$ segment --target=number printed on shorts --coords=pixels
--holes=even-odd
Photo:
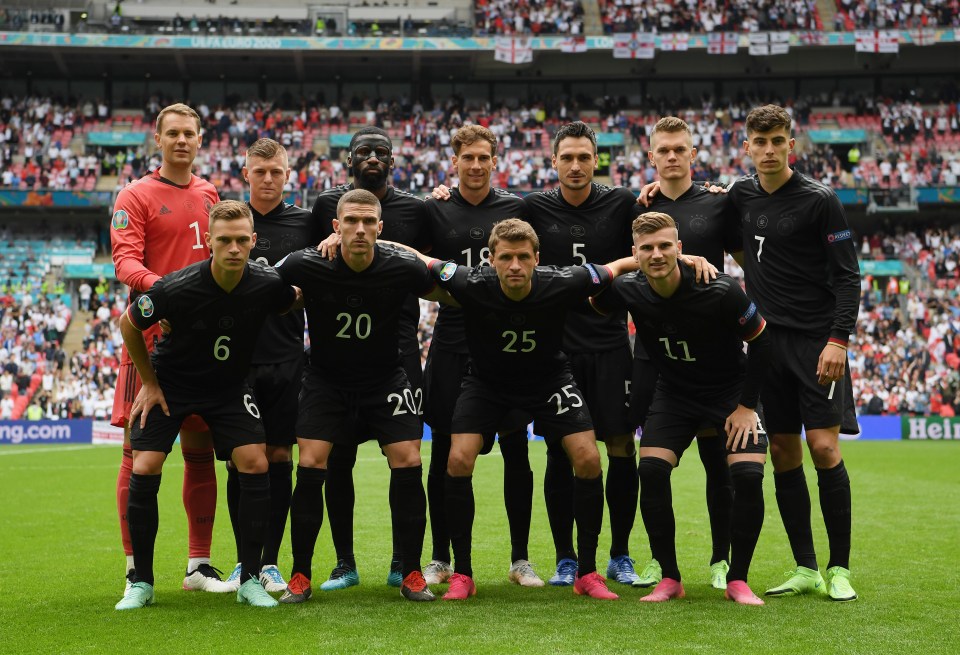
[[[393,412],[393,416],[411,413],[417,416],[422,415],[422,389],[418,388],[414,391],[409,388],[405,388],[402,393],[392,392],[387,397],[387,403],[395,403]]]
[[[251,394],[245,394],[243,397],[243,403],[245,408],[254,418],[258,419],[262,418],[260,412]]]
[[[337,332],[336,337],[347,339],[353,338],[364,339],[368,338],[371,332],[372,322],[370,315],[365,313],[360,314],[355,317],[350,314],[345,312],[341,312],[336,317],[336,321],[343,324],[340,330]]]
[[[535,334],[535,330],[528,330],[520,332],[507,330],[503,331],[502,335],[507,341],[503,348],[503,352],[514,353],[527,353],[532,351],[536,348]]]
[[[565,385],[560,392],[555,393],[550,396],[549,401],[555,401],[557,406],[557,416],[567,412],[571,409],[583,406],[583,400],[574,389],[574,385]]]

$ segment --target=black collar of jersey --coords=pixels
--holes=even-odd
[[[204,284],[208,283],[225,295],[229,295],[235,292],[249,277],[248,272],[250,265],[250,259],[246,261],[241,278],[237,285],[229,292],[222,288],[213,276],[212,272],[213,260],[212,257],[205,261],[206,265],[200,267],[200,274]]]
[[[679,203],[690,199],[706,191],[696,183],[692,183],[690,187],[674,200],[665,195],[662,191],[655,196],[655,198],[659,198],[659,203]]]
[[[269,217],[282,215],[291,205],[281,200],[281,202],[266,214],[260,214],[248,200],[247,204],[255,219],[259,217]]]
[[[465,206],[480,207],[488,205],[492,203],[496,200],[497,196],[496,190],[491,186],[486,194],[479,204],[475,205],[464,198],[458,187],[450,188],[451,200],[456,200]]]
[[[180,189],[188,189],[192,185],[193,181],[193,177],[191,172],[191,181],[185,185],[181,185],[176,183],[171,180],[160,175],[159,168],[151,173],[152,176],[160,182],[173,187]]]
[[[792,169],[791,175],[786,182],[773,192],[771,193],[767,192],[760,182],[759,173],[754,173],[753,178],[757,190],[764,194],[772,196],[790,188],[792,186],[800,183],[802,175],[799,171]]]
[[[386,191],[383,197],[379,199],[382,208],[383,204],[387,204],[394,200],[396,196],[394,187],[388,183],[386,186]],[[361,187],[356,186],[355,182],[351,182],[349,185],[347,190],[355,190],[361,188]],[[375,196],[375,192],[371,191]]]
[[[692,288],[695,283],[695,269],[678,261],[677,265],[681,273],[681,278],[678,287],[671,296],[665,297],[659,294],[640,270],[637,274],[643,276],[650,293],[650,297],[654,302],[661,303],[671,302],[680,295],[686,289]]]
[[[590,207],[600,192],[597,183],[591,181],[591,190],[588,198],[578,205],[574,205],[568,202],[564,196],[562,191],[562,187],[557,186],[557,195],[559,202],[573,210],[578,210]]]
[[[333,265],[338,269],[353,275],[365,275],[374,270],[382,256],[381,251],[381,244],[375,243],[373,250],[373,258],[368,267],[361,271],[355,271],[347,264],[342,252],[338,247],[337,257],[333,261]]]

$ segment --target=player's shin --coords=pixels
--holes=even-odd
[[[471,476],[452,476],[448,474],[446,478],[446,510],[447,522],[450,535],[454,558],[455,572],[469,577],[473,577],[471,556],[472,542],[472,529],[475,512],[475,502]]]
[[[450,553],[450,541],[445,514],[445,481],[447,465],[450,449],[450,435],[434,433],[431,442],[431,456],[427,478],[427,494],[429,502],[430,519],[432,542],[432,560],[447,563],[451,562]]]
[[[402,556],[402,574],[405,579],[411,572],[420,570],[422,550],[426,526],[426,499],[422,482],[422,465],[413,467],[397,468],[391,469],[389,496],[393,524],[398,531]]]
[[[850,482],[843,460],[836,466],[829,469],[817,469],[820,503],[830,547],[830,558],[827,569],[837,566],[849,569],[849,560],[851,545],[851,497]]]
[[[603,480],[602,473],[595,478],[587,479],[574,477],[574,496],[573,503],[574,515],[577,528],[577,546],[579,553],[579,565],[578,574],[580,578],[596,571],[596,556],[603,515]]]
[[[270,482],[270,505],[268,525],[264,540],[263,556],[260,565],[264,566],[278,563],[279,552],[286,526],[290,506],[292,490],[292,461],[270,462],[268,471]]]
[[[809,492],[804,474],[803,466],[794,469],[774,474],[777,503],[784,527],[797,565],[816,571],[818,567],[814,547],[810,520],[811,508]]]
[[[639,461],[640,496],[639,503],[642,517],[648,536],[653,557],[660,563],[663,578],[679,581],[680,577],[676,556],[675,539],[675,519],[672,504],[672,492],[670,479],[673,467],[671,463],[657,457],[641,457]]]
[[[301,574],[308,579],[312,578],[312,559],[315,545],[323,520],[324,505],[323,488],[327,473],[326,469],[298,466],[296,487],[293,492],[290,511],[291,527],[291,543],[293,559],[292,572]]]
[[[158,493],[162,475],[146,475],[133,473],[130,478],[127,514],[136,572],[136,581],[154,585],[154,573],[153,569],[154,551],[159,522],[158,513]]]
[[[727,574],[727,582],[738,580],[747,582],[748,571],[761,530],[764,517],[764,502],[762,484],[764,473],[763,463],[751,461],[739,461],[730,464],[729,468],[734,487],[734,502],[731,529],[732,549],[730,569]]]
[[[260,564],[262,553],[264,536],[269,518],[270,488],[268,473],[245,473],[238,473],[240,492],[240,498],[238,514],[241,537],[241,584],[250,579],[259,580]]]
[[[504,462],[504,470],[503,493],[511,540],[511,562],[529,559],[528,546],[532,509],[533,477],[529,462],[527,435],[525,431],[520,431],[500,436],[500,447]]]
[[[560,442],[548,441],[546,468],[544,479],[544,495],[548,518],[556,550],[556,559],[558,563],[563,559],[577,560],[577,555],[573,545],[573,470],[566,453]]]

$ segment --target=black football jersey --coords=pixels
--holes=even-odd
[[[425,202],[430,228],[431,255],[442,261],[452,261],[470,268],[490,265],[488,243],[492,227],[495,223],[508,218],[526,219],[526,206],[522,198],[503,190],[493,188],[479,205],[474,205],[463,199],[458,189],[453,188],[449,199],[442,202],[429,197]],[[461,309],[441,304],[434,329],[431,347],[461,353],[468,352]]]
[[[738,214],[726,193],[711,193],[694,183],[688,190],[673,200],[660,193],[653,197],[651,206],[642,210],[662,212],[670,215],[676,221],[683,253],[704,257],[721,271],[724,267],[724,252],[733,253],[742,251],[742,231]]]
[[[429,245],[429,233],[427,217],[423,200],[412,194],[388,186],[384,198],[380,200],[383,228],[380,238],[410,246],[422,252],[426,251]],[[333,232],[332,220],[336,218],[336,209],[338,201],[346,192],[355,188],[353,184],[336,186],[321,193],[317,198],[312,211],[314,221],[319,232],[321,240]],[[401,323],[401,349],[406,354],[419,351],[419,342],[417,332],[420,316],[419,302],[415,296],[410,296],[406,302]]]
[[[257,240],[249,258],[271,267],[289,253],[320,243],[320,239],[309,211],[283,202],[266,215],[262,215],[251,206]],[[252,361],[253,365],[270,364],[303,357],[304,314],[302,310],[269,316],[262,330]]]
[[[743,234],[745,280],[748,295],[756,301],[761,312],[771,325],[791,328],[813,336],[830,336],[846,342],[854,329],[859,308],[860,280],[858,260],[852,232],[839,199],[831,188],[794,171],[789,180],[772,194],[768,194],[761,186],[757,175],[742,177],[730,188],[729,195],[741,218]]]
[[[681,285],[670,298],[663,298],[651,288],[644,274],[638,271],[618,277],[608,290],[593,298],[594,307],[603,312],[628,310],[633,317],[639,339],[660,374],[660,383],[672,393],[700,398],[729,396],[733,385],[744,380],[746,373],[746,356],[743,351],[743,341],[751,340],[762,331],[764,321],[756,306],[746,295],[737,281],[722,273],[710,283],[696,283],[694,269],[680,265]]]
[[[356,272],[349,268],[341,257],[331,261],[312,248],[293,253],[277,264],[276,270],[286,283],[300,287],[303,291],[311,346],[311,367],[327,380],[344,389],[358,391],[380,383],[394,375],[401,362],[398,337],[401,314],[407,298],[428,294],[436,285],[425,265],[409,251],[384,244],[376,244],[373,262],[364,271]]]
[[[202,394],[244,384],[246,379],[260,331],[268,315],[285,311],[295,300],[295,292],[271,267],[249,260],[240,282],[230,293],[217,284],[211,272],[211,260],[206,260],[166,275],[128,307],[128,316],[133,324],[141,331],[165,318],[171,323],[172,331],[160,340],[152,355],[153,365],[162,384]]]
[[[641,212],[633,193],[622,187],[608,187],[594,183],[589,198],[579,206],[573,206],[564,199],[559,187],[548,192],[531,194],[525,198],[531,223],[540,239],[540,265],[568,266],[595,262],[609,262],[631,255],[633,219]],[[567,352],[600,352],[624,347],[629,343],[624,312],[601,316],[583,304],[568,315],[564,347]]]
[[[495,270],[491,266],[470,268],[435,261],[432,270],[439,283],[461,304],[465,320],[466,335],[474,373],[492,385],[529,390],[541,381],[562,371],[567,361],[562,349],[566,318],[572,308],[587,304],[587,298],[607,287],[612,279],[612,272],[604,266],[536,267],[529,296],[520,301],[511,300],[503,293]]]

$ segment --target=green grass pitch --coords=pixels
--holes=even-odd
[[[521,589],[507,582],[509,546],[501,492],[502,460],[495,453],[480,459],[474,481],[478,502],[474,558],[478,596],[466,602],[414,604],[384,585],[390,554],[386,463],[373,444],[362,447],[357,470],[356,546],[362,585],[342,592],[317,593],[309,603],[264,611],[236,605],[234,596],[180,591],[186,556],[186,527],[180,497],[182,460],[176,448],[167,465],[160,497],[161,520],[157,552],[157,605],[143,610],[118,614],[112,607],[122,594],[123,561],[115,513],[115,478],[120,456],[118,447],[22,446],[0,450],[0,653],[376,653],[734,653],[917,654],[960,652],[960,492],[960,450],[955,443],[855,442],[842,444],[854,492],[853,582],[861,599],[844,605],[819,598],[774,598],[761,608],[741,607],[723,599],[707,582],[709,534],[703,498],[703,473],[695,452],[689,452],[673,476],[679,557],[688,598],[652,606],[636,602],[645,592],[610,584],[622,597],[617,603],[576,598],[570,588]],[[749,581],[757,593],[780,582],[792,563],[774,499],[770,465],[766,476],[766,519]],[[542,500],[543,443],[534,442],[530,449],[536,482],[530,553],[538,571],[546,578],[552,571],[553,551]],[[235,559],[222,484],[212,563],[229,572]],[[335,562],[326,523],[315,555],[315,590]],[[822,569],[827,553],[812,466],[806,469],[814,503],[814,529]],[[630,546],[640,567],[650,555],[639,515]],[[598,563],[604,572],[609,538],[605,523]],[[289,538],[282,547],[280,569],[289,573]],[[429,530],[423,561],[429,560]]]

